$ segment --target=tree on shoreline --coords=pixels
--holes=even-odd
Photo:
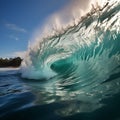
[[[15,57],[17,58],[10,58],[8,59],[9,58],[2,59],[4,58],[0,58],[0,67],[19,67],[21,65],[22,59],[19,57]]]

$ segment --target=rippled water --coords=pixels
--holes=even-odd
[[[120,63],[120,5],[119,1],[111,3],[107,3],[103,8],[90,11],[86,16],[85,16],[76,24],[69,26],[65,29],[53,35],[41,39],[37,42],[37,46],[32,47],[29,49],[20,69],[16,70],[12,69],[12,70],[7,69],[7,70],[2,69],[0,72],[0,113],[1,119],[22,120],[22,119],[39,120],[91,120],[119,120],[120,118]]]
[[[74,94],[69,91],[68,93],[69,86],[65,91],[63,88],[63,92],[58,86],[59,91],[54,88],[50,88],[49,82],[44,80],[42,81],[38,81],[23,79],[21,78],[19,72],[18,74],[18,70],[4,70],[0,71],[0,120],[26,120],[24,119],[31,120],[107,120],[105,119],[112,120],[119,120],[120,118],[120,93],[117,89],[118,84],[117,86],[114,81],[113,83],[113,87],[115,84],[115,88],[111,87],[111,89],[108,88],[111,92],[112,93],[117,91],[117,93],[115,94],[106,93],[107,98],[100,99],[102,93],[102,89],[99,88],[101,94],[97,95],[96,98],[92,98],[92,95],[87,93],[83,95],[80,91],[78,95],[78,93]],[[72,99],[74,95],[75,99]],[[99,99],[99,103],[97,99],[97,97]],[[73,91],[74,88],[70,90]],[[55,89],[54,91],[53,93],[53,89]],[[102,83],[105,84],[107,83]]]

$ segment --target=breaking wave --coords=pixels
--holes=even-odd
[[[71,24],[62,29],[55,32],[51,35],[44,37],[37,41],[35,45],[29,48],[21,67],[22,77],[29,79],[39,80],[47,80],[47,82],[44,86],[45,90],[51,93],[51,94],[56,93],[56,96],[63,96],[59,99],[74,99],[79,98],[78,94],[80,95],[80,99],[84,98],[85,95],[90,97],[92,96],[100,98],[107,96],[112,95],[112,93],[117,93],[120,89],[120,2],[106,2],[102,7],[98,6],[97,7],[93,6],[91,10],[85,15],[79,19],[77,23]]]

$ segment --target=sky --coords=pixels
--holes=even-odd
[[[0,0],[0,57],[13,57],[17,55],[17,53],[22,52],[27,50],[28,46],[28,44],[38,26],[41,27],[44,23],[46,19],[49,16],[53,14],[61,9],[66,5],[67,5],[70,0]]]

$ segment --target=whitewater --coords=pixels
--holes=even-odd
[[[58,101],[76,100],[91,101],[95,105],[90,108],[93,110],[102,106],[99,102],[104,98],[112,96],[120,91],[120,1],[107,1],[101,6],[97,4],[92,6],[90,10],[78,19],[77,18],[73,21],[67,25],[63,26],[59,29],[57,29],[42,37],[38,37],[34,45],[29,46],[29,48],[27,52],[24,60],[21,67],[21,76],[26,79],[36,81],[46,81],[43,86],[46,92],[47,92],[51,95],[50,99],[46,101],[46,103]],[[85,108],[85,111],[89,111],[88,108]],[[54,98],[55,96],[59,97],[58,99]],[[97,107],[95,104],[98,104]],[[49,98],[49,96],[46,97]]]

